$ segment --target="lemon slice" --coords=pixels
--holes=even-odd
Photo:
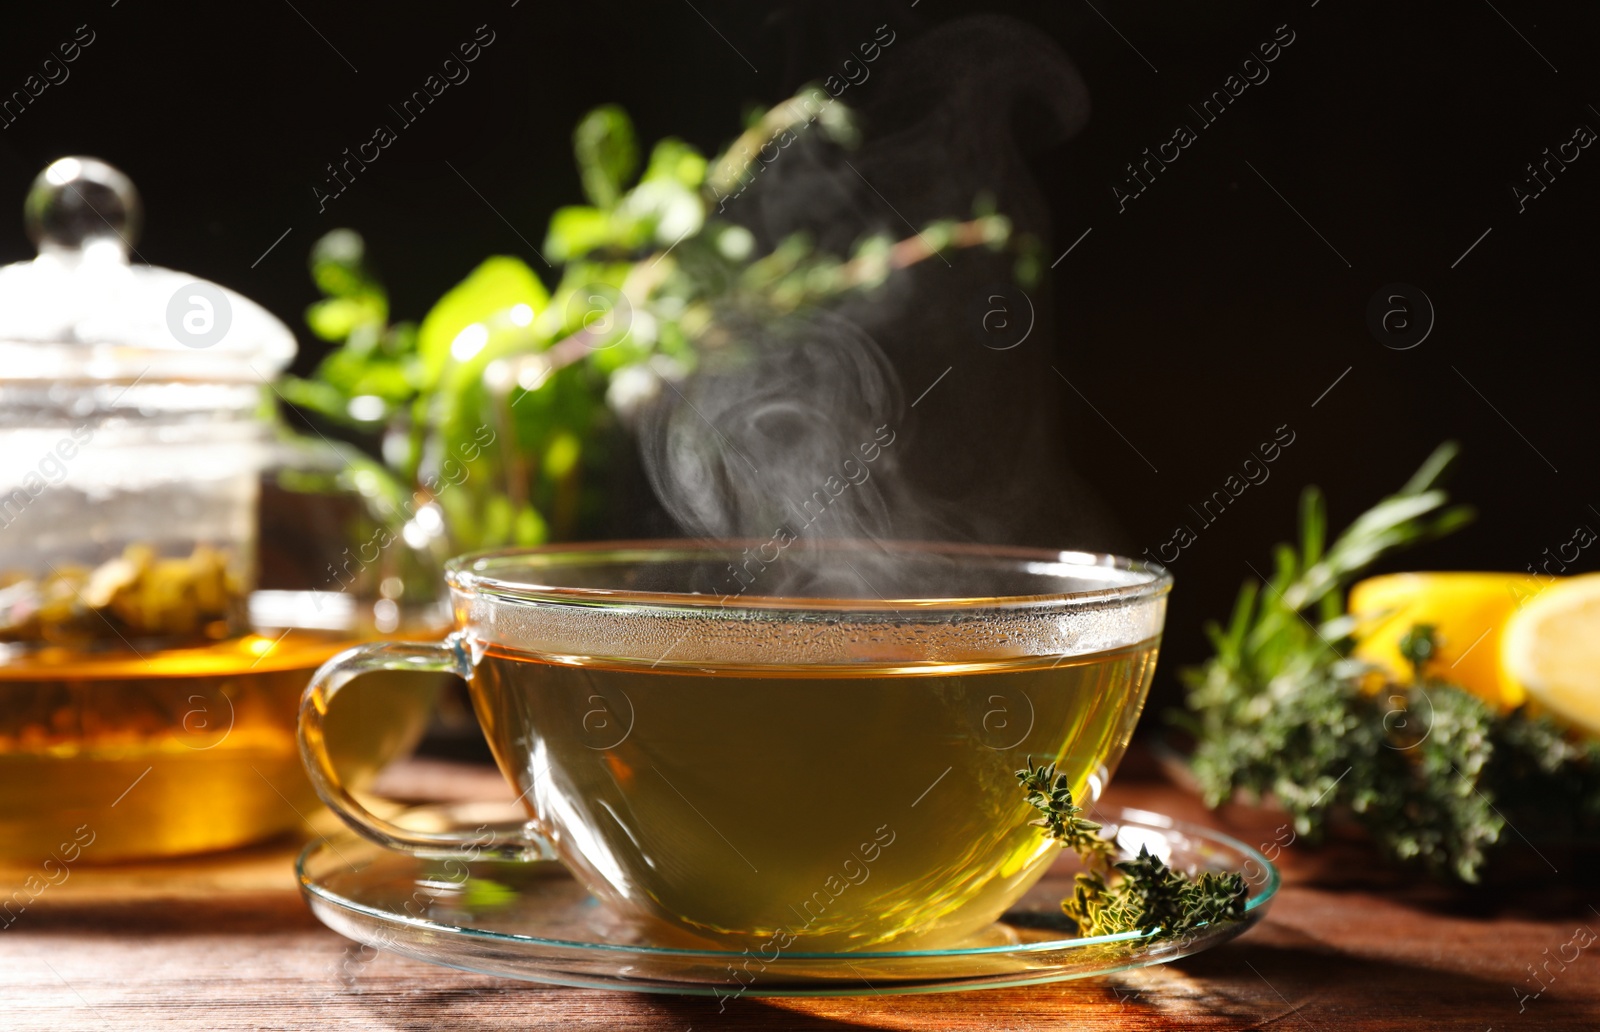
[[[1501,651],[1502,666],[1506,676],[1520,682],[1530,698],[1548,711],[1593,735],[1600,736],[1600,574],[1590,574],[1559,580],[1522,607],[1507,623]]]
[[[1416,624],[1433,625],[1438,649],[1428,674],[1457,684],[1492,705],[1507,711],[1521,704],[1525,698],[1521,685],[1503,669],[1500,659],[1501,637],[1505,624],[1521,603],[1541,592],[1541,579],[1521,574],[1472,572],[1417,572],[1381,576],[1361,581],[1350,590],[1348,611],[1358,619],[1356,656],[1383,668],[1397,683],[1410,683],[1412,670],[1400,651],[1399,640]]]

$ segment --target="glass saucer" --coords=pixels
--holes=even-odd
[[[332,929],[350,938],[409,957],[464,970],[552,984],[630,991],[717,996],[805,996],[922,993],[1052,982],[1164,963],[1211,948],[1240,934],[1262,919],[1279,885],[1279,873],[1261,853],[1221,833],[1144,810],[1103,808],[1096,814],[1123,851],[1136,855],[1141,845],[1178,870],[1240,871],[1251,885],[1245,918],[1165,940],[1138,933],[1079,938],[1058,904],[1072,893],[1078,860],[1067,852],[1010,912],[974,940],[950,949],[834,953],[780,952],[776,955],[654,945],[640,926],[601,907],[557,862],[429,861],[385,849],[347,832],[307,846],[296,865],[303,892],[316,916]],[[408,810],[405,824],[429,828],[523,827],[520,812],[502,804],[453,804]]]

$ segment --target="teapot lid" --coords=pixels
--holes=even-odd
[[[161,267],[128,262],[141,222],[141,204],[131,181],[111,165],[90,157],[64,157],[47,166],[33,182],[24,205],[25,225],[39,252],[37,258],[0,267],[0,380],[153,380],[239,383],[269,381],[293,359],[297,345],[289,328],[258,304],[221,285]]]

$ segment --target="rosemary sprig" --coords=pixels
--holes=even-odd
[[[1141,846],[1139,857],[1114,864],[1115,845],[1099,834],[1103,826],[1080,816],[1084,811],[1074,804],[1068,779],[1052,763],[1018,770],[1015,775],[1027,795],[1027,802],[1043,815],[1030,822],[1077,855],[1089,870],[1077,875],[1073,896],[1062,902],[1063,912],[1075,922],[1082,936],[1095,936],[1137,931],[1165,939],[1211,923],[1241,918],[1248,888],[1239,873],[1202,873],[1197,879],[1172,869]]]

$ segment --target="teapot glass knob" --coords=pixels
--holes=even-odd
[[[26,197],[23,216],[28,234],[41,252],[109,250],[125,259],[140,229],[142,214],[139,196],[130,179],[108,163],[89,157],[64,157],[52,163],[37,176]]]

